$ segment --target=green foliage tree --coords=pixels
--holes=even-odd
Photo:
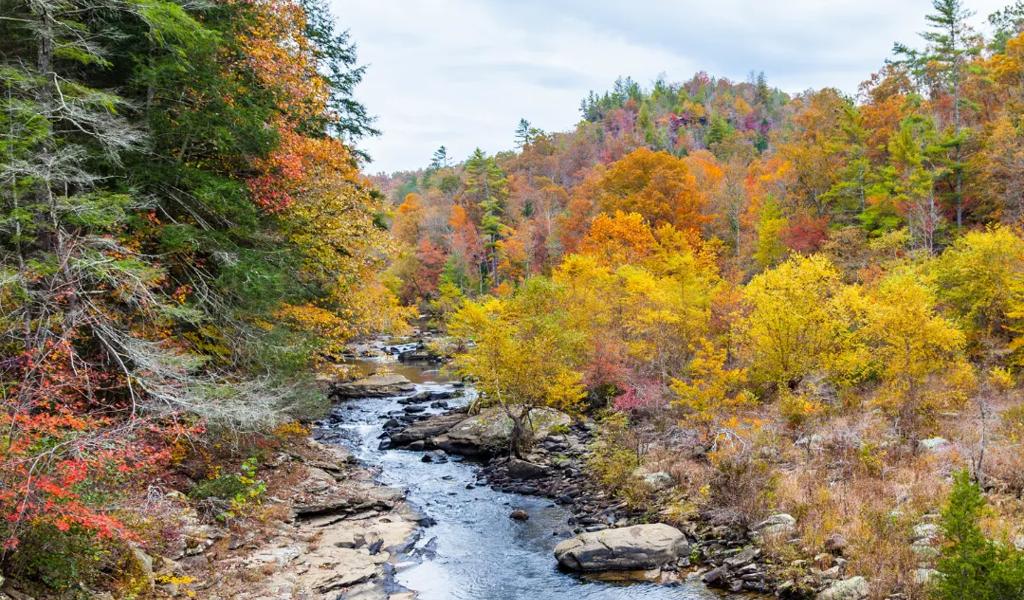
[[[489,157],[478,147],[465,163],[465,197],[478,206],[481,212],[480,228],[486,237],[485,249],[487,256],[485,263],[489,266],[490,283],[497,285],[498,278],[499,243],[505,236],[507,227],[504,222],[508,191],[507,179],[494,157]]]
[[[986,539],[979,526],[979,521],[987,504],[979,486],[971,480],[967,470],[961,470],[954,475],[954,484],[942,516],[941,525],[946,542],[937,566],[939,576],[932,595],[937,600],[963,600],[967,598],[981,600],[999,600],[1024,597],[1024,554],[1009,545],[999,543]]]
[[[948,160],[952,183],[952,198],[958,230],[963,224],[963,188],[965,161],[963,148],[967,133],[963,130],[962,108],[963,102],[963,85],[969,60],[980,52],[980,45],[977,37],[971,30],[968,20],[972,14],[960,0],[933,0],[933,13],[926,15],[930,29],[920,35],[926,43],[925,49],[920,51],[899,43],[894,45],[894,53],[902,58],[899,62],[909,68],[921,84],[950,97],[952,105],[951,127],[943,143],[949,148]]]

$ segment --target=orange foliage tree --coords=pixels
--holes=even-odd
[[[655,152],[645,148],[639,148],[610,165],[598,185],[599,205],[602,210],[609,213],[617,211],[637,213],[654,225],[665,223],[671,224],[681,229],[700,229],[709,219],[706,211],[706,201],[698,189],[696,179],[684,161],[662,151]]]

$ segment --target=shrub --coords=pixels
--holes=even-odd
[[[769,512],[774,502],[778,476],[767,460],[755,456],[751,449],[724,446],[710,455],[711,461],[716,471],[710,483],[710,498],[712,506],[722,509],[735,520],[744,521],[756,521]]]
[[[851,545],[849,552],[850,563],[848,572],[870,574],[872,582],[872,599],[881,598],[898,591],[906,598],[916,600],[922,598],[922,591],[913,578],[920,560],[909,543],[913,524],[916,520],[914,514],[889,508],[883,500],[883,488],[872,486],[863,492],[874,489],[876,501],[864,500],[859,508],[848,538]]]
[[[637,438],[638,434],[630,426],[628,417],[623,413],[613,412],[603,418],[596,439],[592,444],[588,466],[595,477],[603,486],[625,500],[631,506],[642,506],[648,498],[648,491],[641,480],[634,474],[637,468],[641,466],[645,450]]]
[[[261,497],[266,489],[265,483],[257,479],[258,461],[257,457],[250,457],[241,464],[237,473],[226,475],[219,475],[201,482],[194,487],[190,494],[193,498],[218,509],[216,517],[222,520],[233,518],[244,513],[254,504],[258,504]]]
[[[1002,424],[1002,428],[1004,432],[1011,441],[1019,443],[1024,441],[1024,404],[1018,404],[1004,410],[1001,415]]]
[[[20,537],[18,551],[12,554],[9,563],[9,574],[20,580],[38,582],[53,592],[74,597],[84,587],[92,586],[100,580],[104,569],[111,566],[116,553],[111,547],[103,543],[96,533],[75,525],[65,532],[52,525],[44,523],[26,529]]]

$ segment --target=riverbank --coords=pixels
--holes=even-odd
[[[180,546],[161,556],[139,560],[153,598],[202,598],[212,600],[240,600],[337,598],[343,590],[352,598],[407,600],[413,597],[389,585],[393,562],[410,544],[421,518],[404,500],[404,491],[377,484],[374,471],[359,465],[345,448],[321,444],[311,439],[298,439],[282,448],[260,469],[259,476],[266,487],[265,497],[249,516],[225,524],[203,518],[183,502],[180,511]]]
[[[535,411],[536,442],[527,456],[509,459],[500,410],[491,408],[470,417],[463,407],[448,409],[443,397],[424,394],[403,399],[404,410],[388,417],[383,444],[425,453],[424,460],[446,460],[447,454],[466,457],[479,463],[475,482],[502,492],[548,499],[570,512],[568,535],[590,534],[642,524],[659,523],[671,525],[685,534],[689,550],[686,558],[653,568],[627,573],[608,573],[603,576],[669,583],[697,579],[708,586],[731,593],[770,594],[788,598],[854,597],[866,588],[862,578],[847,577],[843,554],[847,542],[838,536],[829,543],[830,552],[804,558],[790,551],[787,559],[779,549],[787,546],[796,529],[796,519],[787,513],[775,513],[748,524],[710,511],[681,513],[679,507],[685,503],[673,475],[665,471],[638,469],[634,476],[644,495],[643,505],[625,500],[597,481],[588,465],[599,426],[589,419],[573,420],[547,408]],[[439,415],[426,415],[419,405],[446,408]],[[405,352],[422,354],[421,344]],[[517,512],[512,518],[529,518],[525,513]]]
[[[593,533],[643,524],[662,523],[678,528],[686,536],[689,550],[684,558],[654,569],[644,569],[629,573],[606,573],[598,576],[670,583],[700,578],[706,585],[730,592],[768,593],[776,591],[778,579],[773,577],[752,534],[742,528],[698,520],[680,521],[661,509],[672,492],[671,478],[665,473],[648,473],[643,479],[650,487],[654,502],[647,508],[634,507],[606,490],[588,474],[587,462],[595,428],[591,422],[566,423],[550,414],[538,420],[537,441],[530,453],[522,458],[507,457],[507,452],[496,452],[495,440],[502,440],[493,427],[482,425],[502,419],[496,410],[486,410],[475,417],[470,417],[459,408],[433,417],[414,418],[409,426],[395,426],[388,443],[432,454],[439,452],[467,456],[480,462],[475,476],[479,483],[503,492],[546,498],[569,511],[569,534]],[[512,514],[511,518],[528,518],[527,514]],[[785,520],[785,516],[776,516],[775,520]]]

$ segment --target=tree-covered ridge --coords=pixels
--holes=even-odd
[[[474,183],[482,161],[490,161],[491,179],[505,179],[500,219],[506,227],[498,250],[513,275],[528,264],[530,273],[544,273],[573,247],[588,219],[608,206],[600,199],[617,191],[607,172],[643,171],[642,160],[619,161],[638,148],[662,154],[665,170],[665,185],[689,185],[700,197],[703,234],[721,240],[735,257],[733,264],[747,276],[780,260],[786,253],[815,251],[844,235],[877,238],[902,230],[909,238],[907,247],[934,252],[949,245],[964,228],[996,222],[1018,224],[1022,214],[1022,187],[1019,175],[1022,64],[1019,5],[992,16],[994,37],[988,41],[967,27],[969,13],[957,2],[940,2],[919,47],[896,44],[894,58],[864,82],[855,98],[829,88],[791,96],[770,87],[762,74],[740,84],[702,74],[678,85],[659,79],[648,89],[627,78],[618,80],[611,92],[592,94],[581,103],[582,120],[571,133],[544,133],[522,121],[515,133],[518,150],[487,157],[478,152],[455,167],[443,146],[427,170],[394,175],[381,182],[398,205],[415,192],[427,232],[411,245],[404,269],[440,272],[444,260],[435,254],[452,255],[450,215],[454,204],[462,208],[478,230],[487,211],[494,231],[494,210],[483,211]],[[494,255],[488,254],[489,267],[483,275],[493,285],[502,280]],[[479,265],[473,264],[467,274],[479,285]]]
[[[931,582],[956,590],[956,539],[937,563],[914,540],[915,526],[936,518],[951,470],[967,466],[979,487],[999,499],[996,517],[984,522],[985,544],[1019,571],[1018,555],[1004,547],[1024,543],[1021,497],[1021,376],[1024,360],[1024,7],[1020,2],[990,17],[993,33],[986,38],[968,27],[969,13],[958,0],[936,0],[919,44],[895,44],[893,57],[851,97],[830,88],[790,96],[769,87],[763,75],[740,84],[699,74],[681,85],[658,80],[649,88],[621,78],[610,92],[587,96],[574,131],[546,134],[523,120],[515,130],[516,150],[489,156],[479,150],[457,165],[442,146],[428,168],[379,180],[396,207],[392,230],[401,250],[389,272],[394,292],[449,327],[456,370],[478,382],[484,403],[500,404],[517,424],[527,423],[531,409],[546,406],[603,419],[590,474],[652,518],[752,525],[778,511],[797,520],[788,544],[763,547],[794,581],[814,581],[814,570],[829,567],[839,539],[843,573],[871,578],[871,597],[925,598]],[[643,475],[670,472],[674,493],[657,495],[644,486]],[[1002,572],[994,585],[1021,594],[1019,572]],[[526,426],[514,450],[525,456],[530,438]]]
[[[11,0],[0,3],[0,374],[3,409],[0,413],[0,530],[3,570],[41,577],[18,549],[23,542],[58,539],[135,539],[140,518],[130,500],[187,447],[204,444],[202,431],[254,432],[279,423],[317,396],[309,368],[358,333],[402,326],[403,312],[375,277],[386,261],[391,244],[380,219],[380,198],[359,171],[361,159],[352,142],[375,131],[365,109],[350,94],[362,74],[346,32],[336,31],[324,4],[315,0],[234,0],[209,4],[168,0]]]

